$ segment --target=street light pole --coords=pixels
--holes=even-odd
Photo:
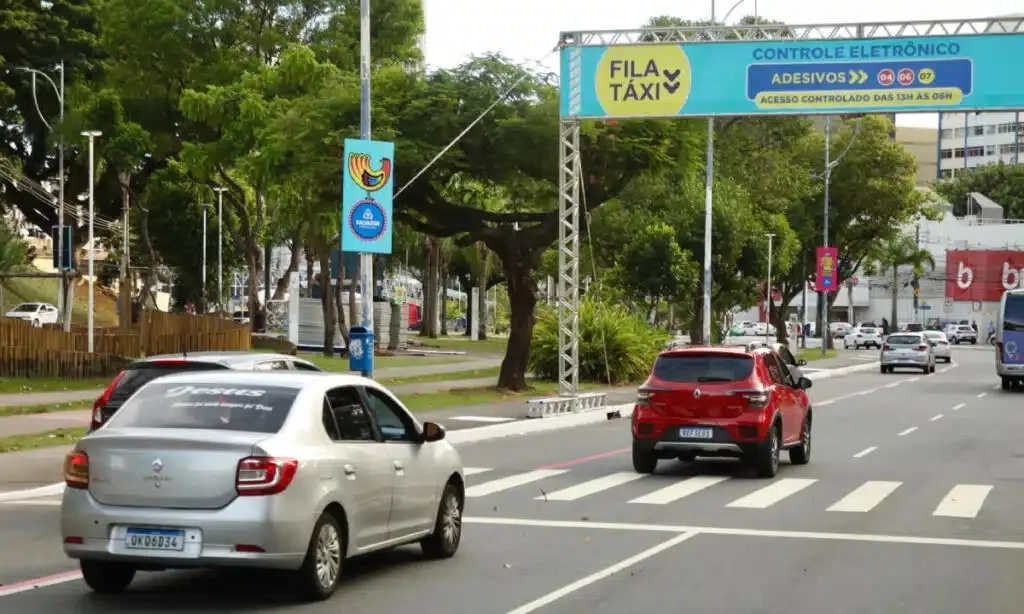
[[[361,86],[360,139],[371,140],[371,77],[370,0],[360,0],[360,66]],[[369,331],[373,331],[373,304],[374,288],[373,255],[369,253],[360,253],[360,284],[362,296],[361,307],[361,325]],[[364,349],[370,356],[370,370],[363,372],[363,377],[373,377],[372,364],[373,346]]]
[[[215,187],[214,191],[218,193],[218,311],[224,313],[223,276],[223,192],[228,189],[224,187]]]
[[[768,243],[768,263],[767,278],[766,301],[766,341],[769,340],[769,327],[771,324],[772,288],[772,267],[773,245],[773,239],[776,233],[767,233]]]
[[[64,161],[64,137],[61,133],[58,144],[58,229],[56,241],[58,255],[57,260],[59,274],[57,299],[58,303],[58,314],[64,326],[64,331],[69,331],[71,322],[66,303],[64,283],[64,192],[65,184]],[[39,107],[36,89],[38,75],[44,78],[52,87],[57,97],[59,104],[59,118],[62,124],[65,112],[65,84],[64,63],[62,59],[58,65],[59,77],[59,86],[44,72],[29,68],[20,68],[32,75],[32,86],[33,100],[40,118],[49,130],[53,130]]]
[[[89,353],[94,353],[94,288],[95,284],[94,273],[94,257],[95,253],[94,242],[94,202],[95,180],[94,140],[103,134],[99,131],[83,131],[82,135],[87,137],[89,141],[89,188],[88,193],[89,211],[88,234],[88,247],[89,251],[88,262],[88,335],[87,348]]]
[[[202,219],[202,272],[201,276],[202,298],[200,303],[203,315],[207,314],[207,293],[206,289],[207,269],[207,213],[210,206],[209,202],[201,204],[203,214]]]

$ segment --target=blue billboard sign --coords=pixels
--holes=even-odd
[[[587,118],[668,117],[793,114],[962,111],[1024,108],[1024,81],[1010,77],[1010,58],[1024,57],[1024,34],[1008,34],[835,41],[723,41],[712,44],[704,43],[568,47],[561,49],[561,116]]]
[[[345,252],[375,253],[388,254],[392,253],[393,211],[393,175],[394,143],[352,139],[345,139],[341,223],[341,249]]]

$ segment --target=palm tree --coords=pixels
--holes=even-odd
[[[870,260],[869,269],[874,269],[878,271],[890,270],[892,275],[891,291],[892,297],[891,326],[896,326],[898,319],[897,303],[899,286],[898,273],[900,267],[911,267],[915,276],[920,277],[926,270],[933,270],[935,266],[934,258],[928,250],[920,248],[916,241],[911,237],[900,234],[879,242],[871,252],[869,256]]]

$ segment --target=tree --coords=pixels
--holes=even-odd
[[[8,272],[16,269],[26,263],[27,257],[26,245],[20,236],[13,229],[9,227],[5,220],[0,217],[0,272]]]
[[[618,283],[635,303],[643,305],[647,313],[653,312],[662,300],[677,301],[684,297],[684,291],[691,289],[697,285],[699,270],[691,254],[682,250],[676,240],[676,231],[664,222],[652,223],[630,239],[622,253],[615,269]]]
[[[935,260],[929,251],[920,247],[912,237],[903,234],[899,234],[884,239],[874,244],[868,253],[866,270],[871,274],[879,273],[885,271],[891,271],[892,283],[890,288],[892,297],[891,316],[891,325],[895,327],[898,322],[898,294],[900,286],[899,277],[899,267],[910,267],[913,271],[914,275],[919,277],[924,274],[926,269],[931,270],[935,268]]]
[[[1004,215],[1007,219],[1024,219],[1024,165],[1010,164],[1000,161],[996,163],[977,167],[967,172],[960,172],[955,177],[938,181],[935,185],[935,190],[953,206],[954,215],[962,216],[974,213],[968,210],[968,197],[970,193],[980,193],[991,199],[1003,207]]]

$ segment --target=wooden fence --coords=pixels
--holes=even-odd
[[[141,313],[137,324],[128,329],[113,327],[94,328],[94,353],[88,353],[88,329],[83,326],[72,326],[70,332],[64,332],[59,326],[51,325],[35,328],[25,321],[0,318],[0,348],[12,351],[0,353],[0,377],[101,377],[116,373],[126,360],[160,354],[207,351],[247,351],[251,349],[250,326],[213,316],[197,316],[146,310]]]

